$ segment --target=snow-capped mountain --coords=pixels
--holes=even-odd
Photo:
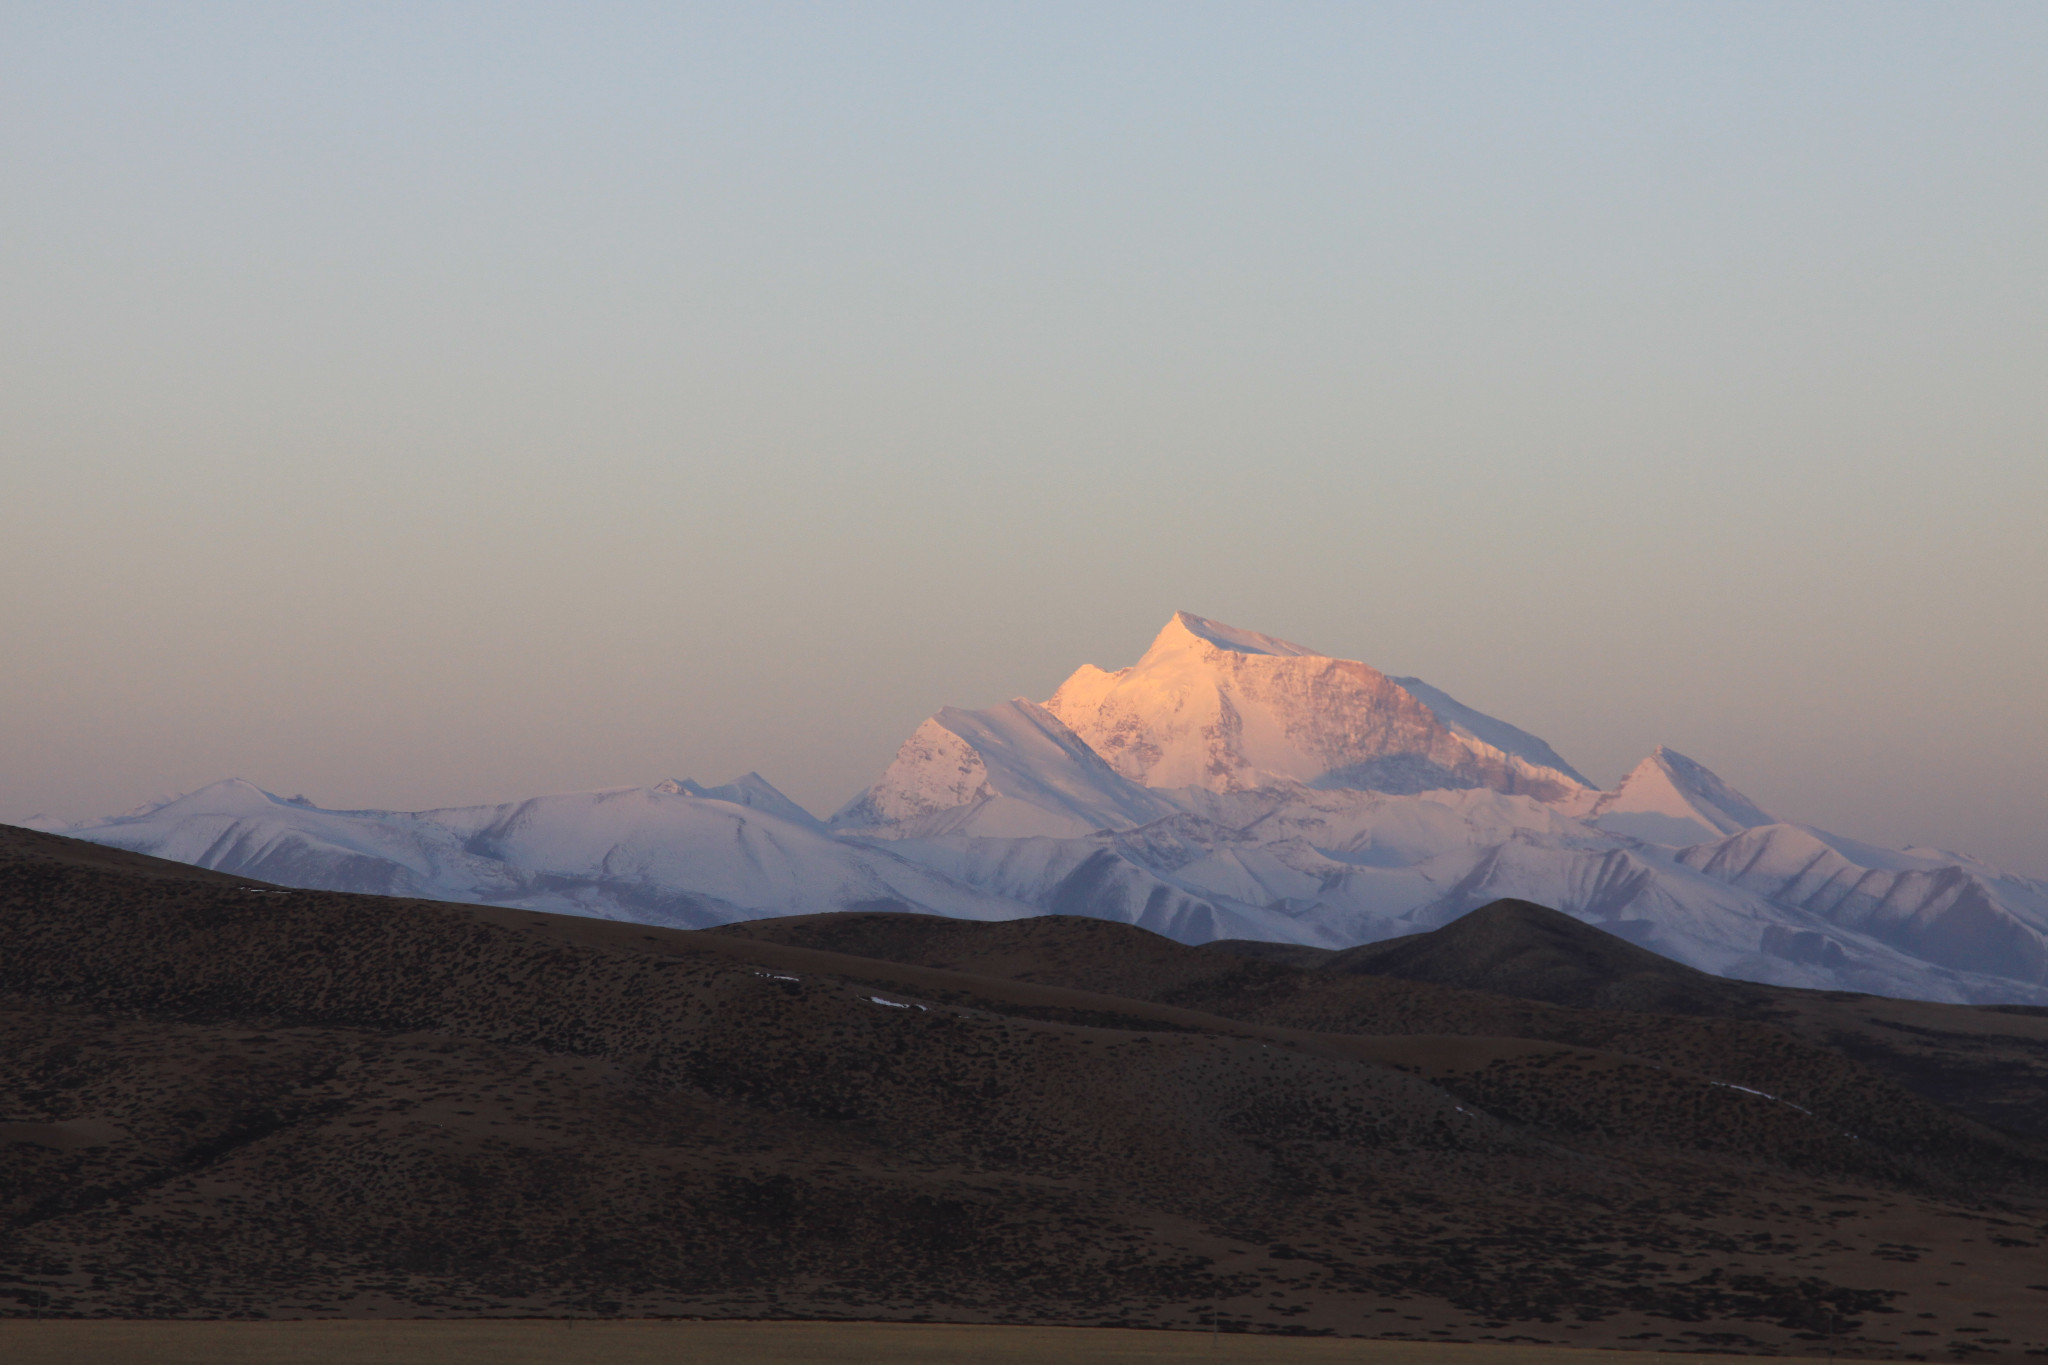
[[[880,780],[833,817],[834,827],[855,828],[916,822],[921,832],[1008,836],[1084,834],[1096,829],[1137,824],[1173,813],[1171,801],[1124,777],[1047,710],[1021,698],[980,712],[946,707],[912,733]]]
[[[1557,759],[1541,741],[1454,703],[1433,689],[1422,688],[1447,703],[1448,720],[1411,689],[1362,663],[1332,658],[1294,644],[1179,612],[1135,665],[1111,673],[1086,664],[1065,681],[1044,706],[1128,779],[1154,787],[1200,786],[1227,792],[1284,784],[1407,792],[1478,786],[1555,798],[1589,786],[1565,765],[1532,760],[1530,752]],[[1500,747],[1472,727],[1473,720],[1513,747]]]
[[[1775,819],[1700,764],[1662,746],[1634,768],[1614,791],[1568,803],[1575,809],[1583,809],[1598,828],[1657,844],[1685,846],[1748,829],[1778,823]]]
[[[226,780],[165,804],[67,833],[111,845],[287,885],[437,899],[496,903],[685,927],[703,927],[749,918],[847,908],[922,909],[963,918],[1000,919],[1031,913],[1031,908],[949,880],[890,852],[837,840],[760,778],[728,785],[755,799],[749,803],[696,795],[683,782],[541,797],[506,804],[413,812],[323,810],[301,799],[282,799],[239,780]],[[801,823],[775,813],[782,804],[799,811]]]
[[[916,729],[878,779],[824,824],[754,773],[717,788],[684,781],[433,812],[329,811],[232,782],[62,832],[283,884],[510,904],[685,926],[841,908],[896,908],[981,919],[1063,912],[1129,921],[1188,942],[1245,937],[1339,947],[1433,928],[1503,895],[1549,904],[1701,969],[1766,982],[1960,1001],[2048,1003],[2048,883],[2012,877],[1958,854],[1885,850],[1777,819],[1697,762],[1663,747],[1603,793],[1543,741],[1423,683],[1182,612],[1129,668],[1081,667],[1043,704],[1020,699],[982,710],[944,709]]]
[[[682,794],[749,807],[809,829],[824,830],[825,824],[778,790],[758,773],[751,772],[720,786],[707,788],[689,779],[672,779],[655,785],[651,790],[661,794]]]

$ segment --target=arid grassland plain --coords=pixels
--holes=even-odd
[[[1262,1336],[1147,1332],[1133,1330],[857,1323],[659,1322],[546,1323],[498,1322],[180,1323],[86,1322],[0,1323],[0,1349],[12,1365],[76,1365],[115,1360],[141,1365],[533,1365],[1339,1365],[1693,1365],[1706,1357],[1561,1348],[1343,1341]]]
[[[493,907],[286,889],[33,831],[0,829],[0,1302],[11,1332],[121,1331],[110,1319],[165,1319],[163,1342],[213,1330],[191,1320],[308,1321],[309,1341],[425,1318],[539,1342],[621,1320],[720,1319],[1165,1330],[1056,1340],[1179,1348],[1253,1349],[1241,1336],[2026,1364],[2048,1350],[2048,1013],[1764,987],[1707,976],[1538,905],[1502,901],[1426,935],[1337,952],[1227,942],[1191,948],[1126,924],[1058,916],[982,924],[883,910],[800,916],[697,932]],[[705,1340],[710,1328],[652,1321],[605,1341]]]

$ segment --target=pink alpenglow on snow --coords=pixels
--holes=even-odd
[[[881,907],[989,920],[1056,912],[1125,921],[1192,943],[1240,937],[1336,948],[1424,931],[1504,896],[1550,905],[1703,970],[1764,982],[1958,1001],[2048,1003],[2048,885],[1936,850],[1888,851],[1778,819],[1693,759],[1660,747],[1612,791],[1598,791],[1544,741],[1419,681],[1181,612],[1128,668],[1079,667],[1043,705],[1020,699],[978,711],[947,707],[915,729],[880,776],[825,824],[753,773],[715,788],[684,780],[441,811],[329,811],[232,781],[66,833],[283,884],[480,901],[690,927],[820,910]]]

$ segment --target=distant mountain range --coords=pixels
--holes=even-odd
[[[1597,789],[1540,738],[1465,706],[1424,682],[1184,613],[1174,616],[1137,664],[1111,672],[1083,665],[1043,704],[1021,699],[975,712],[948,707],[920,725],[874,784],[822,822],[753,773],[717,788],[681,781],[428,812],[332,811],[231,780],[112,819],[42,829],[289,886],[501,904],[690,928],[823,910],[906,910],[988,921],[1056,912],[1131,923],[1191,944],[1237,938],[1337,949],[1430,930],[1501,897],[1544,904],[1703,971],[1760,982],[1959,1002],[2048,1003],[2048,883],[2012,876],[1954,852],[1883,849],[1773,817],[1694,760],[1659,748],[1610,792]]]

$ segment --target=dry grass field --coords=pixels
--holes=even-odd
[[[276,889],[30,831],[0,829],[0,1360],[705,1360],[1468,1359],[1715,1352],[2020,1365],[2048,1356],[2048,1014],[1780,991],[1705,977],[1538,907],[1503,904],[1358,963],[1348,952],[1292,964],[1176,944],[1127,925],[1059,917],[992,925],[868,911],[695,933],[517,910]],[[1210,1345],[1202,1328],[1217,1308],[1249,1332]]]
[[[1700,1356],[1519,1346],[1492,1346],[1103,1329],[860,1323],[612,1321],[327,1322],[233,1323],[98,1321],[16,1322],[0,1322],[0,1359],[11,1365],[745,1365],[1149,1365],[1153,1362],[1189,1362],[1193,1365],[1647,1365],[1703,1360]]]

